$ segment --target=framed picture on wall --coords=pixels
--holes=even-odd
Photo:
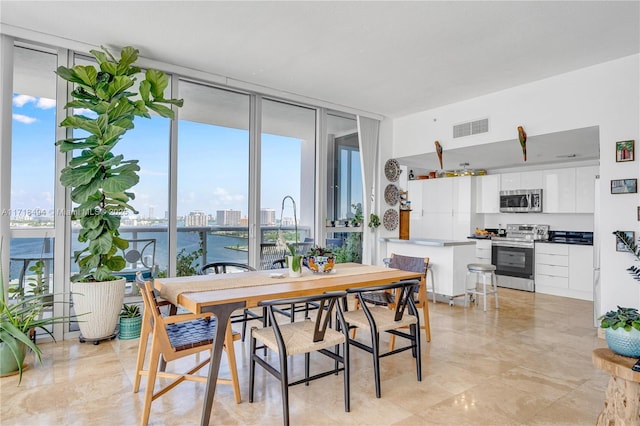
[[[611,180],[611,194],[618,194],[637,193],[637,179],[635,178],[633,179],[623,179]]]
[[[621,162],[634,161],[634,140],[628,140],[626,141],[620,141],[616,142],[616,162]]]
[[[617,237],[616,238],[616,251],[625,252],[625,251],[629,251],[623,242]],[[635,232],[633,231],[621,231],[628,236],[631,241],[635,241]]]

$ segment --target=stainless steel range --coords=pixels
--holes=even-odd
[[[549,232],[549,225],[509,224],[506,228],[506,237],[492,237],[492,264],[496,266],[497,286],[535,292],[534,273],[535,264],[534,257],[534,245],[536,240],[548,240]]]

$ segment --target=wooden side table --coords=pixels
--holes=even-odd
[[[613,353],[609,348],[598,348],[592,352],[592,362],[597,368],[612,374],[605,395],[604,407],[597,419],[596,426],[628,426],[640,424],[640,372],[634,372],[631,368],[637,360],[633,358],[626,357]]]

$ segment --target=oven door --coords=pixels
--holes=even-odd
[[[498,244],[494,242],[492,245],[492,264],[496,266],[495,274],[527,279],[533,280],[534,274],[534,247],[526,245],[509,245],[509,243],[502,242]]]

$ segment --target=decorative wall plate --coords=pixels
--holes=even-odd
[[[386,178],[391,182],[395,182],[398,180],[400,173],[400,166],[397,160],[393,159],[388,159],[385,164],[384,170]]]
[[[394,209],[388,209],[384,214],[383,219],[383,223],[386,230],[392,231],[396,229],[398,225],[399,219],[398,212]]]
[[[388,184],[385,189],[384,196],[385,202],[391,206],[395,206],[397,203],[400,197],[399,191],[398,187],[394,184]]]

